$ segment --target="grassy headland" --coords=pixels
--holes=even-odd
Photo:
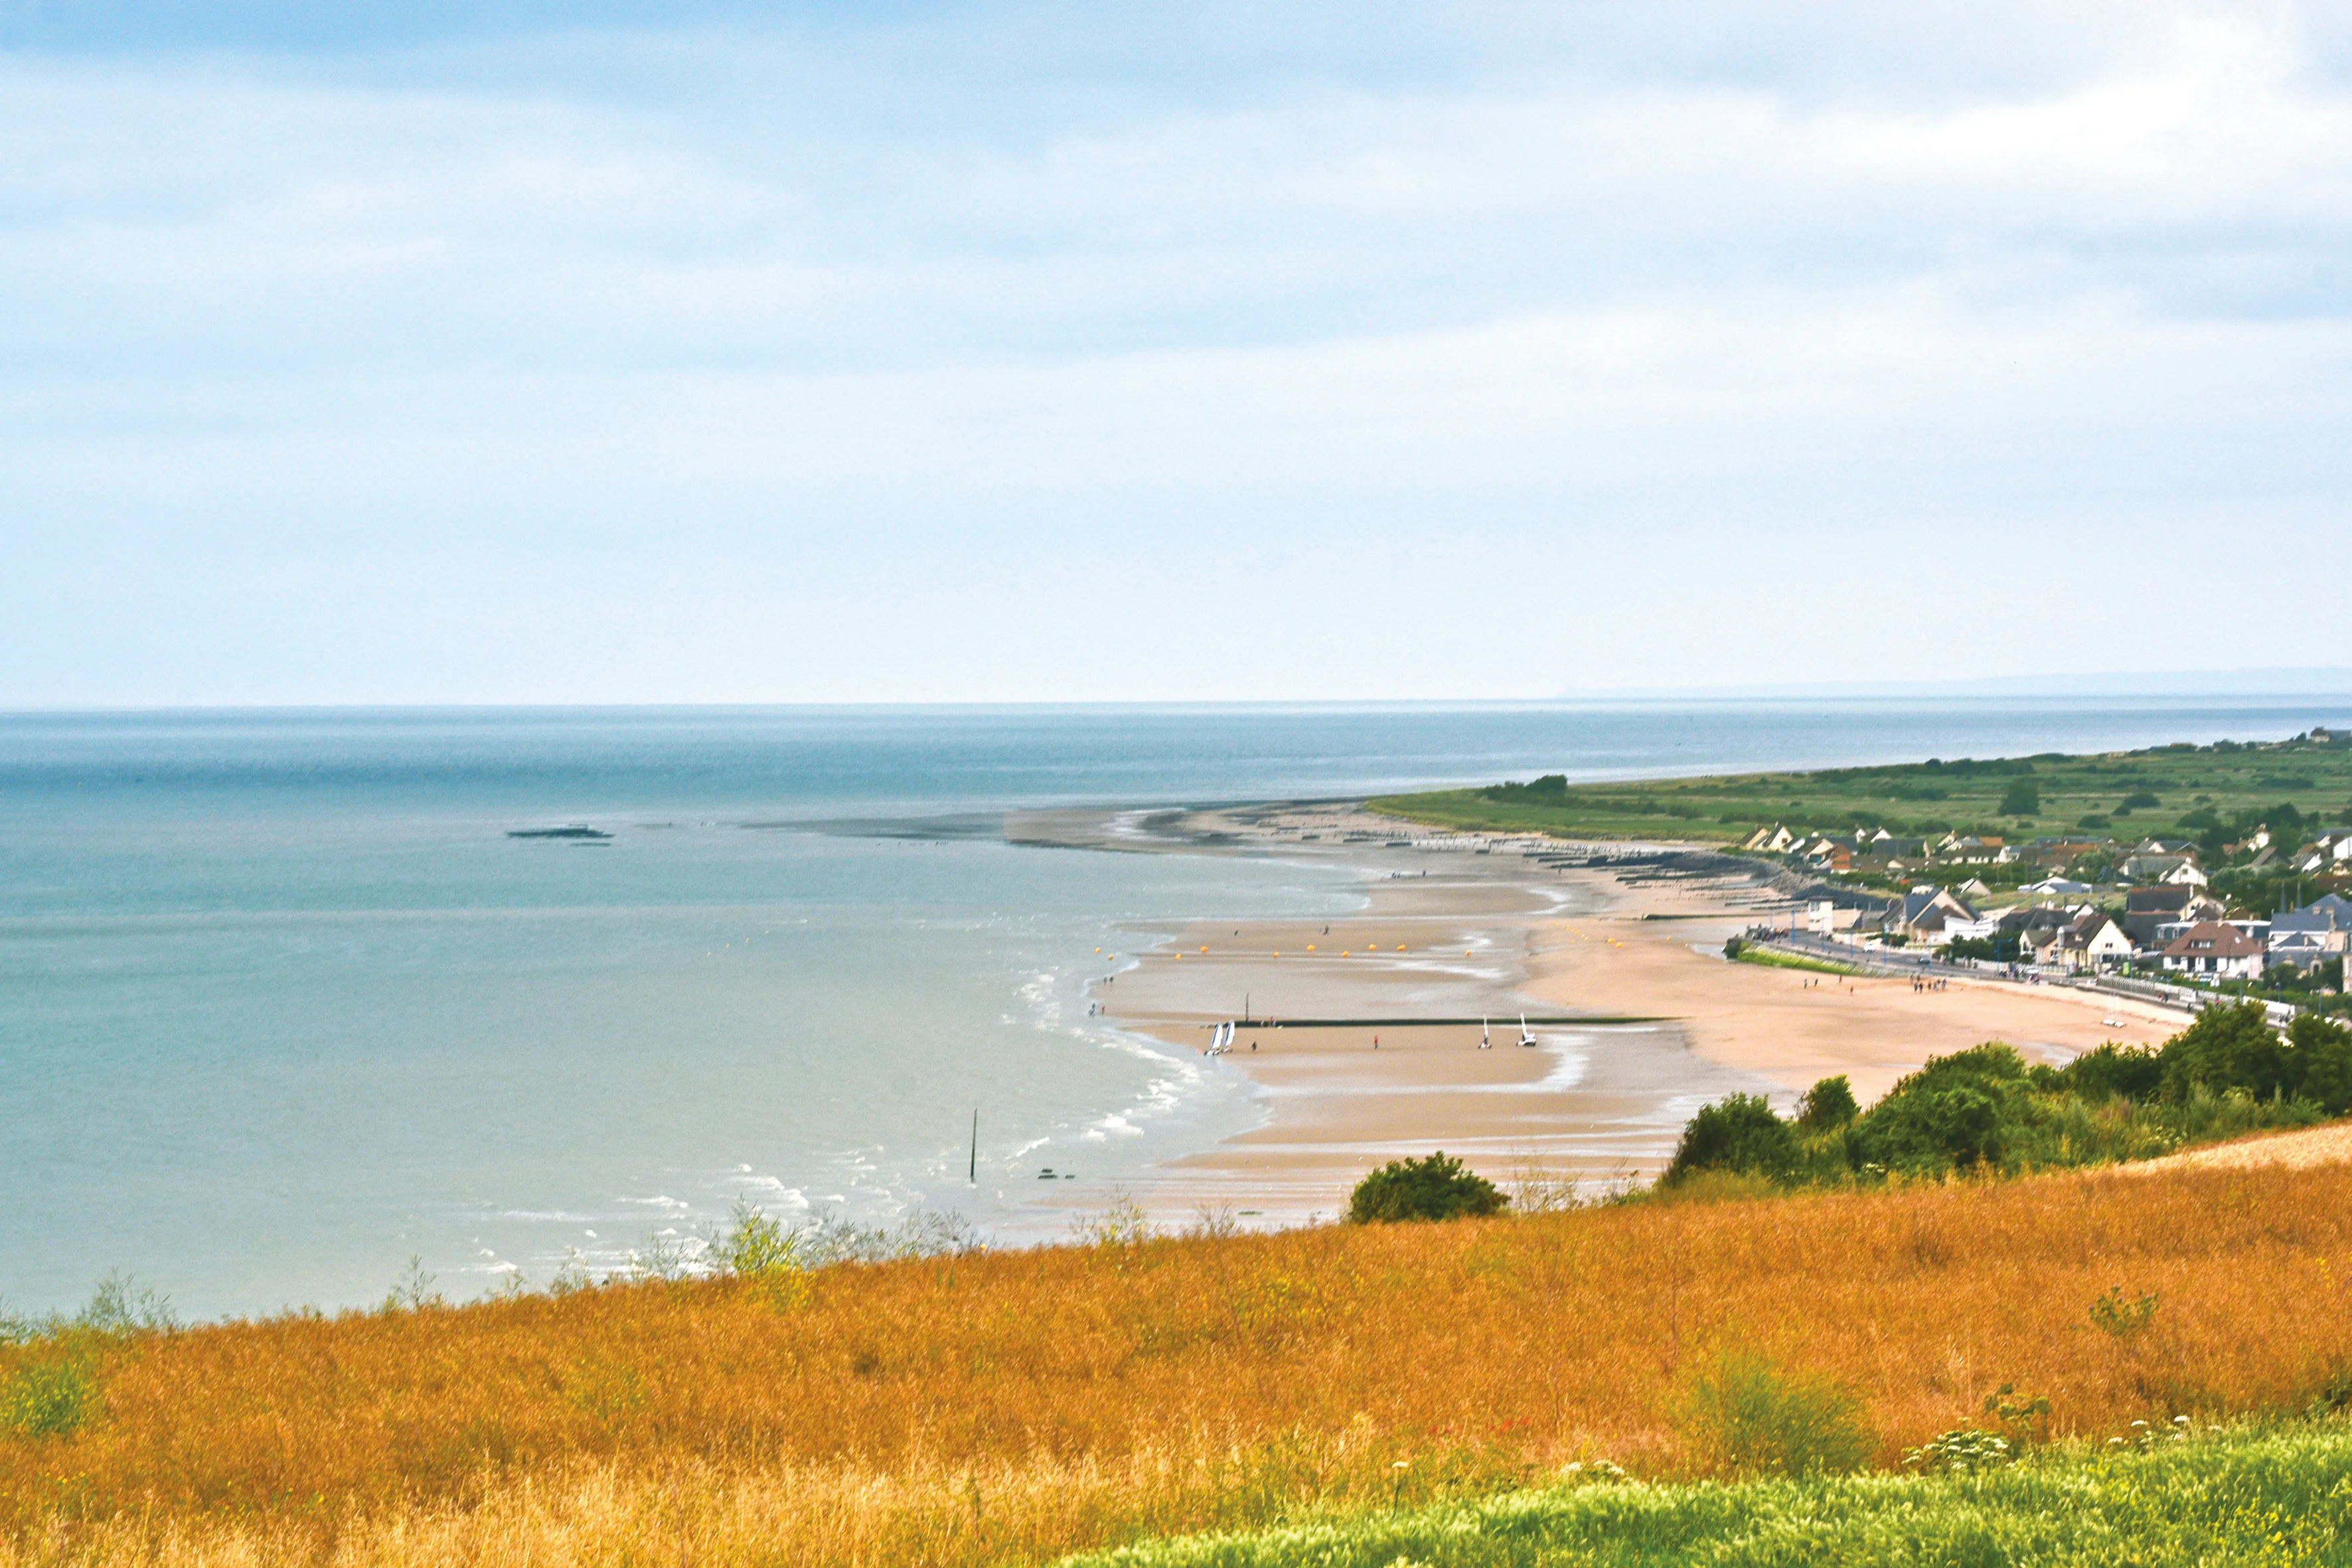
[[[2263,823],[2284,837],[2311,824],[2352,825],[2352,744],[2298,738],[2276,742],[2186,744],[2095,755],[2045,754],[2002,760],[1933,759],[1916,763],[1790,773],[1757,773],[1601,784],[1570,784],[1558,774],[1524,784],[1386,797],[1370,803],[1378,812],[1452,828],[1507,834],[1537,833],[1574,839],[1660,838],[1736,844],[1775,824],[1839,834],[1862,826],[1919,838],[1954,831],[1991,835],[2095,833],[2136,839],[2151,836],[2208,842],[2215,851]]]
[[[1659,1481],[1738,1473],[1754,1461],[1724,1371],[1794,1394],[1843,1462],[1899,1468],[1905,1450],[1973,1423],[2002,1385],[2048,1399],[2047,1435],[2102,1441],[2148,1422],[2296,1413],[2341,1394],[2352,1372],[2352,1166],[1916,1181],[1738,1202],[1669,1196],[1507,1218],[1168,1238],[1108,1226],[1089,1245],[804,1269],[752,1235],[724,1279],[624,1283],[452,1308],[418,1292],[382,1310],[163,1330],[123,1319],[50,1327],[0,1350],[0,1563],[774,1562],[875,1564],[1030,1562],[1192,1531],[1264,1529],[1345,1509],[1489,1497],[1604,1460]],[[1718,1198],[1763,1190],[1727,1179],[1699,1185]]]

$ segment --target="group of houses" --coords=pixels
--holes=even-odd
[[[2046,837],[2015,844],[2000,837],[1948,833],[1939,838],[1901,837],[1882,827],[1848,834],[1819,834],[1776,825],[1758,829],[1742,846],[1744,849],[1788,856],[1820,872],[1900,877],[1931,868],[2014,865],[2023,862],[2057,870],[2095,853],[2118,854],[2111,839],[2075,837]],[[2209,881],[2193,841],[2150,838],[2119,852],[2118,871],[2126,882],[2205,887]],[[2249,850],[2251,869],[2291,863],[2301,873],[2313,875],[2352,866],[2352,828],[2329,832],[2297,850],[2282,850],[2264,827],[2229,850]]]
[[[2114,892],[2055,873],[2015,889],[2016,903],[1989,908],[1999,895],[1976,876],[1956,885],[1922,881],[1892,900],[1851,888],[1821,886],[1808,897],[1808,929],[1849,943],[1940,950],[1958,942],[2006,960],[2063,971],[2158,970],[2205,980],[2256,980],[2285,964],[2306,975],[2352,951],[2352,900],[2331,891],[2301,907],[2262,918],[2233,917],[2210,891],[2195,844],[2150,839],[2118,853],[2114,847],[2050,839],[2021,846],[1952,834],[1932,843],[1880,834],[1790,837],[1783,852],[1823,871],[1850,870],[1875,859],[1900,871],[1909,858],[1923,869],[2011,864],[2030,858],[2042,866],[2066,866],[2095,847],[2110,855],[2126,883],[2118,909]],[[2292,863],[2299,871],[2327,872],[2352,859],[2352,830],[2299,847]],[[1765,835],[1753,847],[1769,850],[1775,835]]]
[[[2144,968],[2214,980],[2258,980],[2275,966],[2291,963],[2304,974],[2352,951],[2352,900],[2332,891],[2298,909],[2263,918],[2230,917],[2221,902],[2189,884],[2131,888],[2121,911],[2095,903],[2035,903],[1980,910],[1969,896],[1987,892],[1980,884],[1955,889],[1922,885],[1886,903],[1857,899],[1845,889],[1824,890],[1807,903],[1808,930],[1853,943],[1942,949],[1956,942],[1985,942],[1992,952],[2024,963],[2072,972]]]

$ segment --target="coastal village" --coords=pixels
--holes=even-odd
[[[2344,963],[2352,942],[2352,731],[2319,724],[2280,739],[2171,743],[2124,752],[1867,764],[1836,769],[1572,783],[1565,775],[1373,803],[1396,816],[1535,841],[1622,842],[1708,852],[1769,870],[1778,906],[1741,938],[1785,948],[1784,960],[1892,974],[1961,969],[2026,983],[2061,979],[2169,1007],[2193,1009],[2219,997],[2260,998],[2274,1014],[2352,1012]]]
[[[2257,982],[2266,990],[2305,990],[2320,999],[2341,996],[2344,962],[2352,936],[2352,827],[2325,831],[2294,843],[2260,825],[2246,838],[2210,847],[2185,838],[2151,837],[2130,843],[2083,832],[2024,838],[1953,832],[1934,840],[1899,837],[1882,828],[1844,834],[1801,834],[1778,825],[1758,831],[1742,847],[1820,878],[1803,894],[1802,931],[1811,936],[1863,951],[1918,952],[2005,972],[2155,977],[2196,984]],[[2312,896],[2283,908],[2252,908],[2245,895],[2298,884]]]

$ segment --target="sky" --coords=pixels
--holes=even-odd
[[[1697,686],[2336,665],[2352,527],[2352,5],[2085,4],[1181,5],[307,4],[0,0],[0,708],[198,703],[1450,700]]]

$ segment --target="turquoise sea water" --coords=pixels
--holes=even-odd
[[[512,1268],[541,1284],[572,1251],[608,1267],[646,1235],[714,1221],[740,1195],[788,1215],[827,1207],[865,1222],[942,1207],[1013,1235],[1035,1232],[1036,1167],[1078,1170],[1087,1191],[1249,1124],[1255,1108],[1233,1077],[1119,1035],[1088,1015],[1086,989],[1139,925],[1348,909],[1355,889],[1333,872],[1267,861],[1013,848],[991,833],[1008,806],[1191,803],[1339,794],[1557,771],[1603,776],[2271,736],[2352,719],[2352,700],[2181,703],[2092,701],[1082,710],[328,711],[0,716],[0,1298],[20,1311],[73,1305],[109,1268],[127,1268],[194,1316],[378,1300],[415,1254],[454,1296],[487,1289]],[[508,837],[509,829],[581,822],[614,836],[594,845]],[[972,1110],[981,1111],[980,1182],[965,1181]]]

